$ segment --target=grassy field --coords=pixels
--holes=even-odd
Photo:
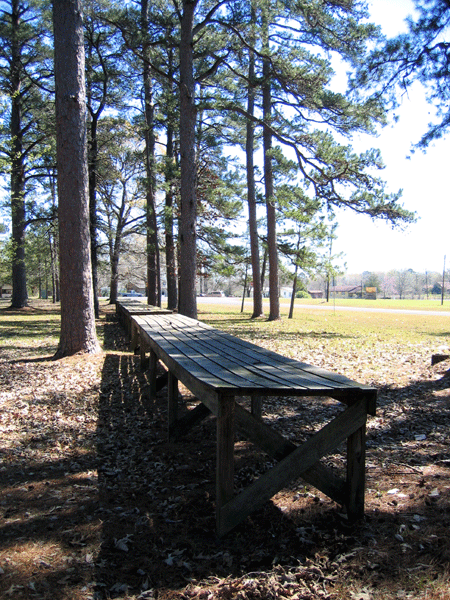
[[[397,346],[421,348],[426,347],[428,352],[433,352],[450,343],[450,316],[429,315],[396,313],[323,310],[324,300],[298,300],[299,307],[294,310],[294,319],[288,319],[289,304],[287,300],[281,300],[281,320],[270,322],[263,318],[251,321],[251,300],[246,298],[244,311],[240,313],[240,306],[223,304],[199,304],[199,318],[239,336],[258,342],[270,342],[274,349],[294,357],[314,351],[326,345],[329,351],[341,355],[351,347],[354,351],[363,350],[368,345],[374,347],[376,342],[388,343],[393,347]],[[58,342],[60,317],[58,307],[47,301],[33,301],[30,308],[23,311],[4,310],[9,306],[9,300],[0,300],[0,340],[1,347],[14,353],[31,353],[44,356],[55,352]],[[410,310],[450,311],[450,304],[446,303],[443,307],[431,301],[407,300],[403,301],[381,300],[374,301],[354,300],[336,300],[336,307],[383,308],[401,311]],[[108,306],[103,301],[102,306]],[[100,329],[100,342],[102,334]]]
[[[295,304],[304,306],[304,305],[320,307],[325,306],[368,308],[376,308],[400,310],[422,310],[450,312],[450,300],[446,298],[441,306],[441,298],[425,299],[418,300],[416,299],[378,299],[374,300],[356,299],[330,298],[329,302],[323,299],[314,299],[306,298],[296,299]],[[287,315],[290,301],[287,299],[280,299],[281,307],[284,307]],[[245,302],[250,303],[249,298]]]

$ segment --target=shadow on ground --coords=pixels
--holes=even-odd
[[[432,429],[448,427],[450,420],[450,405],[447,380],[418,383],[405,390],[384,390],[381,401],[383,417],[369,428],[368,451],[367,511],[364,521],[351,528],[340,507],[300,481],[279,495],[221,540],[215,534],[214,502],[215,454],[215,422],[210,417],[178,442],[169,444],[166,437],[166,389],[151,403],[148,399],[148,383],[136,357],[110,355],[105,359],[103,383],[100,396],[97,441],[99,491],[102,516],[102,543],[96,562],[97,597],[178,598],[198,597],[191,590],[212,589],[211,598],[230,598],[239,593],[243,579],[261,580],[248,598],[267,597],[267,573],[280,569],[295,575],[310,592],[305,597],[352,597],[332,594],[336,585],[348,586],[350,577],[358,585],[396,592],[416,586],[416,578],[432,569],[435,579],[446,575],[450,559],[450,546],[445,530],[450,524],[450,475],[447,462],[436,464],[437,456],[448,456],[445,435],[431,443]],[[275,397],[267,402],[266,417],[288,437],[298,442],[328,419],[335,406],[319,399],[278,401]],[[245,486],[271,465],[268,458],[245,440],[238,440],[236,447],[236,488]],[[335,455],[325,460],[331,468],[343,469],[342,455]],[[434,407],[429,405],[434,393],[444,394]],[[313,595],[315,586],[327,592],[323,596]],[[187,409],[194,400],[188,396],[184,400]],[[425,426],[428,445],[421,441]],[[282,590],[284,582],[273,574]],[[393,402],[399,409],[391,414]]]

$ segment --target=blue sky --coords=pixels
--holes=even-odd
[[[355,140],[355,144],[360,151],[365,147],[380,147],[386,167],[380,174],[388,184],[388,189],[393,192],[403,188],[402,204],[408,209],[417,213],[419,220],[404,231],[392,230],[391,226],[381,223],[374,223],[368,218],[346,212],[339,217],[338,239],[334,245],[334,250],[344,252],[348,273],[359,273],[365,271],[386,271],[392,269],[413,269],[420,272],[429,271],[442,271],[444,255],[448,255],[446,264],[450,264],[450,190],[448,182],[449,161],[448,152],[450,137],[438,141],[424,154],[418,150],[408,159],[411,144],[417,141],[425,131],[433,110],[426,102],[423,89],[418,85],[405,96],[397,115],[399,119],[396,124],[385,127],[377,138]],[[413,3],[409,0],[374,0],[369,2],[373,21],[381,25],[386,35],[393,36],[405,29],[404,18],[413,11]]]

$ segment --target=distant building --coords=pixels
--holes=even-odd
[[[324,296],[324,292],[321,290],[307,290],[311,297],[314,298],[323,298]]]
[[[336,297],[345,298],[362,298],[362,287],[359,283],[358,285],[350,285],[330,286],[330,294]]]
[[[377,299],[377,287],[364,287],[360,284],[356,285],[350,285],[330,286],[330,294],[335,297],[344,298],[352,298]]]
[[[4,283],[0,283],[0,297],[4,297],[8,298],[11,297],[12,293],[12,285]]]
[[[138,280],[133,281],[135,282],[128,282],[126,285],[126,291],[128,294],[135,295],[135,294],[146,295],[146,284],[144,281]]]

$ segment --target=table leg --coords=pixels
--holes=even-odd
[[[360,519],[364,516],[365,483],[365,448],[366,426],[364,425],[348,437],[347,442],[347,513],[350,521],[354,521]]]
[[[173,436],[174,432],[174,427],[177,423],[178,411],[178,380],[173,374],[169,372],[168,375],[168,435],[169,441],[172,441]]]
[[[149,365],[149,391],[150,401],[155,400],[156,396],[156,379],[157,375],[156,371],[157,367],[157,356],[155,352],[150,348]]]
[[[251,413],[256,419],[261,420],[262,416],[262,396],[252,396],[251,399]]]
[[[137,352],[139,348],[139,330],[137,324],[132,321],[131,324],[131,345],[130,349],[133,354],[137,354]]]
[[[217,446],[216,469],[216,510],[217,532],[221,535],[221,509],[224,504],[232,499],[234,491],[234,448],[235,426],[235,401],[234,397],[226,396],[228,397],[220,397],[218,401],[217,430]]]

